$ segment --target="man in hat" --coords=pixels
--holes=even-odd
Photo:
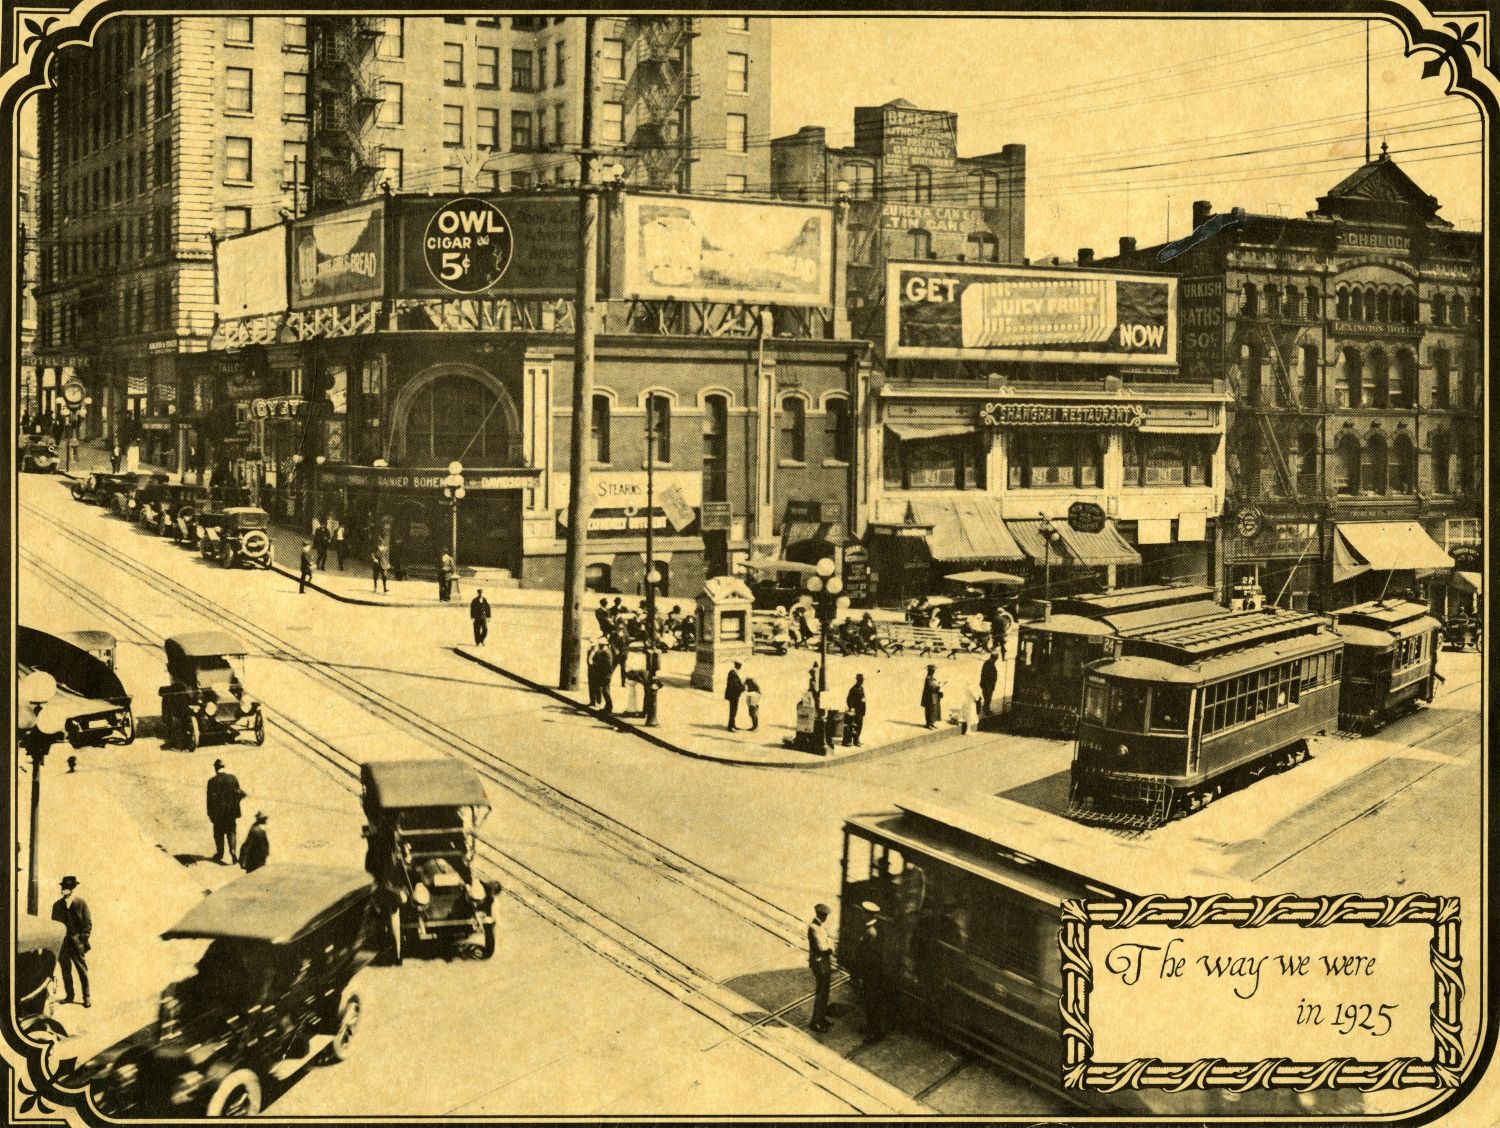
[[[214,774],[207,783],[206,794],[207,813],[213,827],[216,854],[213,860],[224,865],[224,853],[227,844],[230,863],[238,861],[237,821],[241,814],[241,801],[246,795],[235,776],[223,770],[225,765],[221,758],[214,761]]]
[[[311,541],[303,541],[300,557],[299,594],[305,593],[306,585],[313,581],[313,570],[314,566],[313,547]]]
[[[727,676],[724,697],[728,703],[728,710],[727,731],[735,731],[740,700],[744,692],[744,681],[740,672],[742,664],[736,660]]]
[[[982,716],[990,716],[993,697],[998,684],[998,668],[997,661],[999,657],[996,652],[991,651],[982,665],[980,672],[979,680],[982,702]]]
[[[588,662],[591,684],[596,693],[593,703],[601,707],[605,713],[612,713],[613,707],[610,683],[614,666],[614,662],[609,646],[602,640],[596,644],[591,653]]]
[[[264,812],[257,812],[252,827],[248,832],[240,852],[239,864],[247,873],[252,872],[266,864],[269,856],[269,845],[266,828],[268,817]]]
[[[887,1011],[890,1001],[887,997],[883,949],[884,934],[879,915],[880,907],[876,902],[864,901],[860,906],[867,918],[856,946],[856,957],[850,971],[855,992],[866,1017],[865,1033],[872,1038],[883,1037],[887,1028]]]
[[[862,731],[867,707],[864,674],[856,674],[855,681],[848,692],[846,699],[847,713],[846,717],[843,742],[845,746],[861,746]]]
[[[65,935],[59,958],[59,962],[65,985],[65,1003],[75,1003],[73,972],[76,968],[84,1008],[90,1006],[90,989],[86,959],[90,946],[92,923],[90,911],[85,901],[74,894],[79,882],[75,876],[67,875],[60,882],[61,896],[53,905],[51,919],[64,925]]]
[[[809,966],[814,976],[815,988],[813,1012],[809,1027],[816,1032],[826,1032],[832,1028],[827,1017],[831,984],[833,949],[827,930],[827,921],[831,911],[828,905],[820,903],[815,906],[815,915],[807,930]]]
[[[936,728],[941,716],[941,705],[943,696],[942,685],[936,675],[936,665],[928,664],[921,696],[921,705],[923,709],[925,727],[929,729]]]
[[[485,597],[482,588],[478,588],[470,606],[470,613],[475,645],[484,646],[488,632],[488,623],[491,616],[491,609],[488,601]]]

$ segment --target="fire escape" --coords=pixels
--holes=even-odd
[[[1236,336],[1237,342],[1251,344],[1250,357],[1259,370],[1253,374],[1242,369],[1237,379],[1232,366],[1229,371],[1229,385],[1236,404],[1254,418],[1261,442],[1262,458],[1269,459],[1276,483],[1274,495],[1289,499],[1299,498],[1302,484],[1316,481],[1316,475],[1294,472],[1288,458],[1289,427],[1302,406],[1289,361],[1303,326],[1281,320],[1281,310],[1257,309],[1254,313],[1243,309],[1238,320],[1240,329]],[[1263,479],[1254,482],[1257,496],[1267,492]],[[1262,374],[1267,367],[1270,372],[1270,383],[1262,383]],[[1258,460],[1258,469],[1264,469],[1263,461]]]
[[[374,67],[376,49],[381,32],[380,20],[366,16],[309,17],[310,72],[309,87],[313,105],[308,137],[310,210],[324,210],[356,201],[373,194],[380,164],[366,140],[372,120],[382,101],[381,81]]]
[[[625,116],[632,125],[625,162],[627,182],[658,188],[678,189],[686,187],[693,155],[690,137],[691,103],[700,96],[699,77],[691,67],[691,40],[700,33],[697,17],[641,16],[626,19],[627,47],[635,63],[625,87]]]

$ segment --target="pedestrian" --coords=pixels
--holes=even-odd
[[[214,861],[223,865],[226,845],[231,863],[238,861],[237,821],[241,814],[241,801],[246,795],[235,776],[225,771],[225,762],[217,758],[214,763],[214,774],[207,783],[206,792],[207,813],[213,829],[216,852]]]
[[[828,905],[819,902],[815,907],[815,914],[807,929],[809,966],[814,978],[815,986],[813,1012],[809,1027],[816,1032],[827,1032],[832,1028],[828,1020],[828,1011],[832,972],[833,950],[827,931],[827,921],[831,911]]]
[[[251,829],[248,831],[240,852],[240,866],[248,873],[264,866],[269,858],[269,843],[265,827],[269,817],[263,812],[257,812]]]
[[[1000,661],[1007,661],[1007,652],[1008,634],[1011,623],[1011,616],[1002,608],[998,608],[992,622],[992,633],[995,645],[998,649]]]
[[[438,569],[438,577],[439,597],[440,601],[450,601],[454,585],[456,570],[455,563],[450,553],[446,550],[441,554]]]
[[[392,538],[387,556],[389,572],[399,581],[404,581],[406,577],[405,568],[405,549],[404,542],[397,538]]]
[[[922,690],[921,703],[924,713],[925,728],[934,729],[940,720],[943,694],[942,685],[936,675],[936,666],[929,664]]]
[[[727,731],[736,731],[736,723],[740,701],[745,689],[744,681],[740,672],[742,663],[736,661],[727,676],[724,697],[728,702],[728,710]]]
[[[488,633],[488,622],[491,616],[491,610],[482,588],[477,588],[475,596],[469,605],[475,645],[484,646]]]
[[[65,935],[59,955],[59,963],[65,986],[64,1003],[75,1003],[73,972],[76,970],[83,1008],[90,1008],[90,987],[86,957],[91,945],[92,919],[87,903],[74,895],[79,882],[75,876],[67,875],[60,882],[61,897],[53,904],[51,919],[65,926]]]
[[[621,598],[617,595],[609,609],[612,623],[616,623],[620,621],[626,611]]]
[[[612,699],[610,685],[614,664],[609,647],[602,639],[595,647],[590,660],[589,670],[592,682],[597,686],[598,703],[605,713],[612,713]]]
[[[843,742],[845,746],[862,746],[861,736],[867,705],[863,674],[856,674],[855,680],[846,697],[846,706],[847,710]]]
[[[879,917],[880,905],[866,900],[860,906],[867,918],[856,946],[855,958],[850,971],[856,995],[865,1014],[865,1034],[872,1038],[881,1038],[886,1033],[888,1004],[883,948],[884,944],[883,931]]]
[[[119,445],[117,442],[112,446],[111,458],[112,471],[119,474],[122,461],[122,453]]]
[[[992,709],[992,699],[998,683],[998,654],[992,650],[981,667],[979,681],[982,704],[982,716],[990,716]]]
[[[372,592],[383,589],[388,594],[388,572],[389,564],[386,547],[383,543],[377,543],[372,550],[370,559],[372,571]]]
[[[594,709],[600,705],[602,698],[600,691],[598,673],[596,669],[596,660],[599,647],[598,642],[589,646],[585,659],[585,669],[589,698],[589,706]]]
[[[315,522],[315,526],[312,536],[312,544],[316,551],[316,566],[319,571],[325,571],[331,539],[328,523],[319,524]]]
[[[623,614],[616,617],[614,629],[609,641],[609,645],[612,662],[612,669],[618,668],[622,688],[626,686],[627,663],[630,646],[629,632]]]
[[[346,531],[342,522],[336,522],[332,536],[332,540],[340,572],[345,569],[346,549]]]
[[[750,719],[750,731],[758,730],[761,696],[761,690],[756,679],[752,676],[747,676],[744,683],[744,700]]]
[[[607,598],[600,598],[598,607],[594,612],[602,637],[607,639],[612,634],[614,623],[609,610]]]
[[[304,594],[307,585],[312,582],[314,562],[312,542],[304,541],[302,547],[300,557],[299,594]]]

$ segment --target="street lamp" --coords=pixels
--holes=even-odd
[[[647,728],[656,726],[658,701],[656,686],[659,663],[657,645],[655,592],[661,578],[654,556],[654,454],[656,443],[651,398],[649,396],[644,417],[646,454],[646,517],[645,540],[646,561],[645,590],[645,628],[646,642],[643,702],[643,723]]]
[[[467,494],[464,484],[462,463],[455,460],[448,465],[448,474],[443,480],[443,491],[450,507],[451,528],[450,543],[450,554],[453,559],[456,572],[458,561],[458,502]]]
[[[1061,539],[1061,533],[1044,514],[1039,514],[1041,520],[1040,531],[1044,544],[1044,602],[1050,602],[1050,564],[1051,546]]]
[[[306,486],[302,469],[303,457],[300,453],[293,453],[290,458],[293,469],[293,479],[292,502],[298,518],[304,515],[306,507]]]
[[[828,637],[832,620],[836,614],[840,596],[843,590],[843,579],[836,574],[837,567],[833,559],[825,557],[816,564],[816,574],[806,577],[805,586],[814,603],[819,621],[819,645],[820,657],[816,681],[813,686],[815,701],[814,738],[818,748],[823,749],[826,739],[826,724],[822,704],[827,687]]]
[[[63,733],[63,724],[58,714],[45,706],[56,694],[57,686],[55,679],[44,671],[36,671],[23,678],[18,687],[18,696],[22,706],[18,711],[18,740],[32,762],[32,770],[28,865],[27,911],[32,915],[39,913],[39,864],[40,779],[43,763],[52,746]]]
[[[320,454],[313,459],[315,466],[311,484],[312,498],[312,519],[317,520],[319,516],[319,493],[321,482],[321,472],[326,460],[326,455]]]

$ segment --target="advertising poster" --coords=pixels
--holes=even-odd
[[[567,297],[576,290],[579,201],[575,193],[546,196],[499,196],[487,198],[405,199],[395,202],[399,294],[404,297],[451,297],[465,295],[499,297]],[[507,245],[507,254],[496,256],[502,242]]]
[[[384,291],[384,204],[371,203],[294,224],[292,232],[291,305],[295,310],[344,302],[380,298]]]
[[[1113,361],[1166,366],[1176,364],[1176,279],[1102,274],[1072,270],[1043,270],[955,265],[893,263],[889,265],[887,315],[888,352],[893,356],[962,359],[1027,360],[1096,363]]]
[[[217,316],[221,321],[284,312],[287,307],[287,236],[284,226],[275,227],[218,241],[216,245],[216,265],[218,284]]]

